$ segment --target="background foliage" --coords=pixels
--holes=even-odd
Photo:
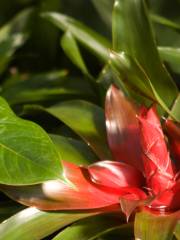
[[[3,182],[5,178],[2,174],[2,183],[14,185],[38,183],[49,179],[48,167],[51,163],[48,159],[53,159],[54,169],[51,173],[51,178],[55,178],[60,168],[56,166],[59,153],[61,159],[66,159],[72,162],[85,165],[101,159],[111,158],[111,154],[108,149],[105,134],[104,115],[103,111],[105,94],[109,85],[113,82],[124,90],[128,96],[133,97],[138,104],[145,103],[148,107],[154,100],[158,102],[161,115],[172,116],[175,120],[180,121],[179,101],[180,73],[180,1],[176,0],[172,2],[167,0],[147,0],[148,12],[156,41],[158,53],[169,71],[170,75],[165,71],[159,58],[157,58],[156,46],[152,44],[151,36],[147,39],[148,29],[145,18],[140,19],[137,17],[139,12],[134,11],[130,18],[124,15],[123,20],[119,19],[118,8],[114,9],[112,18],[112,13],[114,1],[100,0],[75,0],[0,0],[0,92],[2,97],[6,99],[16,115],[38,124],[30,125],[23,122],[30,131],[19,138],[19,129],[13,129],[12,138],[17,134],[17,140],[24,143],[22,150],[17,142],[15,146],[9,146],[23,153],[21,157],[27,157],[31,164],[31,170],[38,173],[43,177],[38,179],[30,174],[28,163],[26,170],[26,179],[22,180],[24,175],[20,171],[14,183],[13,176],[7,177],[7,181]],[[111,221],[112,216],[94,217],[94,213],[85,213],[43,212],[20,205],[1,193],[0,198],[1,222],[16,213],[13,217],[9,218],[6,225],[0,225],[0,233],[4,234],[2,239],[42,239],[50,235],[49,239],[70,239],[77,235],[77,239],[101,239],[100,234],[105,239],[112,239],[116,236],[132,237],[132,224],[117,226],[117,221]],[[44,173],[40,174],[42,170],[32,166],[32,160],[37,159],[37,153],[41,147],[40,144],[31,157],[28,152],[27,135],[34,135],[38,130],[49,147],[50,151],[48,158],[43,160],[47,163]],[[132,22],[139,21],[142,32],[131,31]],[[5,110],[4,116],[8,116],[7,124],[14,121],[14,116],[10,115],[10,110]],[[79,221],[60,233],[54,238],[58,230],[78,220]],[[0,133],[1,141],[6,142],[8,131],[3,134]],[[91,227],[91,234],[88,236],[89,229],[82,218],[89,217],[85,220]],[[116,53],[120,51],[125,51],[127,55],[119,57]],[[121,34],[121,29],[125,28],[130,26],[123,37]],[[0,107],[5,106],[4,100],[0,99]],[[138,60],[142,64],[141,69],[134,59]],[[26,233],[34,231],[34,235],[30,236]],[[119,79],[128,79],[127,83]],[[131,11],[124,2],[124,7]],[[165,80],[166,86],[161,88]],[[19,159],[15,159],[17,167]],[[101,227],[96,225],[101,221]],[[142,69],[146,70],[146,75]],[[127,43],[128,39],[132,40]]]

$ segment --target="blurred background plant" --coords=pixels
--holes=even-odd
[[[64,159],[80,164],[88,164],[111,155],[106,144],[103,111],[105,94],[110,84],[114,83],[120,88],[139,105],[144,104],[148,106],[153,102],[157,102],[161,116],[171,116],[176,122],[180,121],[179,95],[180,79],[180,0],[174,0],[173,3],[167,0],[146,0],[149,16],[148,21],[142,9],[131,9],[123,1],[122,6],[113,6],[115,1],[111,0],[16,0],[0,0],[0,93],[8,102],[17,115],[35,122],[42,126],[51,136]],[[64,214],[46,213],[36,210],[26,209],[27,214],[18,222],[18,215],[10,219],[6,226],[1,228],[4,234],[2,239],[20,239],[24,219],[28,215],[27,225],[23,228],[32,231],[37,222],[41,222],[44,229],[41,233],[33,238],[23,235],[23,239],[39,239],[45,237],[63,227],[85,216],[81,214]],[[1,221],[24,208],[1,193]],[[89,143],[89,131],[93,136],[92,145],[98,146],[95,152],[81,140],[83,139]],[[16,222],[13,232],[8,232],[9,225]],[[92,217],[92,224],[96,225],[99,220]],[[120,236],[124,231],[117,230],[114,235]],[[163,61],[170,74],[170,76],[164,68],[161,61]],[[58,225],[58,220],[64,218],[64,222]],[[152,33],[149,27],[149,19],[153,28]],[[75,119],[81,126],[77,126],[73,120],[76,115]],[[98,120],[94,123],[93,116],[97,116]],[[82,120],[82,116],[86,116],[87,122]],[[128,229],[129,239],[131,239],[131,231]],[[58,110],[54,105],[60,103]],[[106,220],[101,219],[104,223],[106,229]],[[131,223],[126,228],[132,229]],[[112,239],[111,233],[107,238]],[[99,129],[96,129],[97,121]],[[121,7],[125,10],[123,14]],[[155,46],[153,36],[156,40]],[[74,102],[65,102],[69,100]]]

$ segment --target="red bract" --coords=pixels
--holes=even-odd
[[[154,106],[148,110],[144,107],[139,111],[135,107],[116,87],[112,86],[109,90],[107,94],[105,106],[107,135],[110,148],[115,161],[100,161],[87,167],[79,166],[63,161],[65,179],[67,179],[67,183],[60,181],[49,181],[39,185],[26,187],[13,187],[2,186],[3,191],[15,199],[24,204],[39,207],[37,208],[48,210],[89,210],[98,209],[103,212],[116,209],[118,210],[121,205],[121,209],[128,217],[135,208],[145,206],[151,211],[155,210],[160,212],[177,211],[180,207],[180,188],[179,169],[178,165],[175,166],[171,160],[165,141],[159,118],[157,114]],[[166,126],[170,137],[170,142],[175,150],[174,155],[179,159],[178,145],[179,143],[179,129],[177,130],[172,123],[167,122]],[[178,133],[176,136],[171,133],[170,129]],[[138,117],[135,115],[140,112]],[[31,195],[35,192],[35,196]]]

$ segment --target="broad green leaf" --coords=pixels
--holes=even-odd
[[[107,60],[109,55],[108,50],[111,46],[109,42],[104,38],[100,35],[89,28],[80,22],[72,18],[62,14],[54,12],[46,12],[48,13],[43,13],[42,16],[51,22],[59,28],[66,32],[67,31],[71,32],[72,35],[82,44],[86,47],[91,50],[92,54],[93,53],[100,58],[105,61]]]
[[[46,109],[48,112],[63,122],[79,135],[80,137],[84,139],[89,146],[90,146],[100,159],[107,159],[111,158],[107,143],[106,137],[105,122],[103,109],[91,103],[85,101],[77,100],[71,100],[73,101],[68,101],[58,104]]]
[[[41,211],[35,208],[31,207],[24,210],[18,213],[5,221],[1,224],[0,225],[0,238],[4,240],[15,240],[19,239],[28,240],[36,240],[41,239],[62,228],[80,219],[97,214],[98,213],[89,213],[67,212],[49,212]]]
[[[173,234],[178,220],[178,216],[179,212],[177,212],[167,215],[159,215],[157,214],[144,211],[145,212],[140,212],[136,214],[135,221],[135,227],[134,225],[135,231],[135,236],[137,239],[148,240],[160,240],[158,239],[165,240],[170,240],[173,238]]]
[[[12,111],[5,100],[2,98],[0,98],[0,183],[10,185],[18,185],[33,184],[42,182],[48,180],[62,178],[61,173],[61,169],[60,156],[55,146],[52,142],[49,137],[43,129],[39,126],[32,122],[21,119],[16,116]]]
[[[76,42],[76,41],[71,33],[72,32],[66,31],[61,40],[61,45],[63,49],[66,54],[70,59],[83,73],[88,75],[89,74],[85,64],[81,55],[80,51]]]
[[[94,153],[91,150],[84,142],[70,138],[65,137],[58,135],[50,134],[50,136],[52,140],[56,146],[61,156],[61,159],[66,160],[64,161],[72,162],[78,165],[88,165],[98,160]]]
[[[64,71],[55,71],[51,72],[37,74],[33,74],[28,76],[24,79],[19,75],[13,78],[8,80],[7,85],[6,83],[2,86],[1,95],[8,100],[11,105],[20,104],[26,103],[43,102],[66,99],[74,97],[79,98],[81,95],[81,98],[93,99],[93,101],[96,97],[89,82],[86,79],[74,78],[64,75]]]
[[[99,14],[107,25],[110,27],[111,27],[112,14],[113,4],[114,0],[106,1],[108,0],[92,0],[92,2],[97,10]]]
[[[148,17],[146,5],[144,0],[136,0],[138,1],[130,0],[116,0],[114,6],[115,10],[119,12],[119,17],[118,15],[119,23],[119,29],[117,37],[121,39],[115,41],[120,43],[119,50],[124,51],[132,57],[137,60],[144,70],[150,80],[149,86],[154,89],[154,91],[163,105],[167,108],[170,108],[174,100],[177,96],[178,92],[177,88],[171,78],[167,71],[164,67],[160,59],[155,43],[153,36],[150,22]]]
[[[151,13],[150,16],[152,20],[156,23],[172,28],[176,30],[180,31],[180,24],[177,23],[162,16],[155,14]]]
[[[164,47],[158,47],[158,49],[161,59],[167,63],[168,63],[172,70],[177,73],[180,74],[180,48]]]
[[[78,222],[68,227],[64,230],[60,232],[57,236],[52,239],[54,240],[72,240],[76,239],[81,240],[94,240],[106,233],[113,230],[118,227],[122,224],[122,221],[116,216],[110,215],[106,215],[104,216],[100,216],[90,217],[86,219],[78,221]],[[123,227],[125,227],[125,225],[123,225],[122,230],[123,232]]]

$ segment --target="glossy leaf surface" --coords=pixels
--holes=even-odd
[[[19,239],[28,240],[34,240],[41,239],[62,228],[78,220],[92,215],[96,213],[92,213],[64,212],[58,212],[54,213],[50,212],[44,212],[32,207],[19,212],[15,215],[5,221],[1,224],[0,225],[0,235],[3,240],[10,240],[8,239],[15,240]]]
[[[118,8],[119,14],[119,27],[121,30],[118,34],[119,39],[118,41],[120,44],[119,49],[125,52],[137,60],[144,70],[149,78],[154,90],[156,91],[159,97],[164,103],[169,108],[177,96],[178,92],[176,87],[167,71],[162,64],[156,48],[150,23],[148,16],[147,9],[144,1],[140,0],[136,1],[132,0],[127,1],[125,0],[117,0],[115,3],[115,8]],[[164,86],[163,88],[160,86]]]
[[[158,239],[167,240],[171,240],[173,237],[173,233],[174,233],[177,222],[180,216],[179,215],[180,213],[178,212],[173,213],[168,215],[159,215],[153,214],[145,211],[136,214],[135,223],[135,236],[137,239],[150,240],[160,240]]]
[[[62,14],[53,12],[48,12],[41,15],[51,22],[64,31],[69,31],[78,41],[89,49],[96,55],[102,59],[107,60],[109,54],[108,53],[108,48],[110,48],[110,45],[108,41],[100,35],[87,27],[83,24],[76,20],[72,18]]]
[[[68,227],[57,235],[57,236],[52,239],[55,240],[72,240],[76,239],[81,240],[93,240],[98,238],[96,237],[100,237],[106,230],[106,232],[114,227],[118,226],[122,224],[122,221],[116,216],[108,215],[106,216],[98,216],[92,217],[82,220],[81,220],[74,224]]]
[[[87,145],[82,141],[77,140],[69,138],[64,137],[59,135],[53,135],[51,134],[50,136],[54,144],[56,145],[57,149],[58,150],[61,157],[61,159],[74,163],[78,165],[88,165],[98,160],[96,156]]]
[[[83,73],[88,74],[88,71],[81,55],[80,51],[76,42],[76,41],[71,33],[72,32],[67,31],[63,36],[61,39],[61,45],[63,49],[66,54],[70,59]]]
[[[44,130],[39,126],[32,122],[21,119],[16,116],[12,111],[5,100],[2,98],[0,98],[0,183],[5,184],[14,185],[18,185],[33,184],[42,182],[46,180],[62,178],[61,173],[61,169],[60,156],[51,140]]]
[[[108,147],[106,140],[105,123],[104,114],[103,110],[99,107],[95,105],[85,101],[77,100],[67,101],[53,106],[47,109],[47,111],[57,118],[63,122],[73,130],[81,137],[82,137],[93,150],[97,155],[101,159],[109,159],[110,155]]]
[[[161,59],[167,63],[171,68],[173,71],[179,74],[180,74],[180,48],[164,47],[158,47],[158,49]]]

